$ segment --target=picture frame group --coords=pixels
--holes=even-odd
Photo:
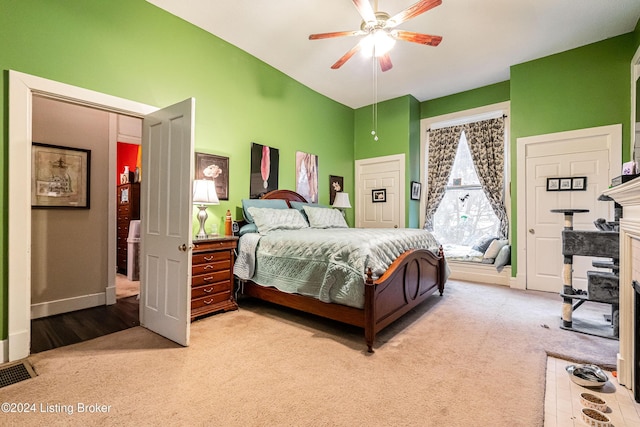
[[[587,187],[587,179],[586,175],[581,177],[561,177],[547,178],[546,189],[548,191],[586,191]]]

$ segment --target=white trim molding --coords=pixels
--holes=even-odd
[[[68,298],[45,302],[31,305],[31,318],[34,319],[65,313],[73,311],[105,305],[106,301],[106,297],[105,293],[97,293],[69,298]]]
[[[49,97],[104,110],[138,117],[142,117],[158,109],[155,107],[70,85],[15,71],[9,69],[8,140],[8,245],[7,252],[12,255],[8,258],[8,335],[2,362],[18,360],[30,355],[31,313],[31,210],[30,198],[23,196],[30,193],[30,180],[23,178],[31,175],[32,111],[32,95]],[[111,189],[113,193],[111,199],[115,201],[115,181]],[[109,239],[109,245],[115,245],[115,239]],[[115,246],[109,250],[115,253]]]

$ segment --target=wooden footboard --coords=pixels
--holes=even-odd
[[[245,295],[352,325],[364,328],[366,342],[369,352],[373,352],[373,347],[377,333],[421,303],[437,290],[442,296],[445,279],[445,262],[441,247],[439,257],[427,250],[418,249],[407,251],[395,260],[382,277],[375,279],[369,275],[365,285],[365,300],[363,310],[338,304],[326,303],[310,297],[282,292],[272,287],[266,287],[247,281],[242,283],[241,292]]]

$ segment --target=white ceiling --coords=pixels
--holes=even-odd
[[[443,36],[443,40],[437,48],[398,40],[391,53],[392,69],[384,73],[377,68],[377,102],[409,94],[423,101],[508,80],[510,66],[602,40],[632,31],[640,16],[640,0],[444,0],[441,5],[400,25],[398,29]],[[361,18],[351,0],[146,0],[151,3],[196,25],[247,52],[314,90],[349,107],[357,108],[374,103],[372,60],[357,54],[337,71],[329,67],[356,44],[359,37],[346,37],[309,41],[308,34],[359,29]],[[378,1],[378,10],[394,15],[419,0],[371,0],[372,6]]]

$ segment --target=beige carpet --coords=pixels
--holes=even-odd
[[[128,279],[128,276],[120,274],[116,274],[116,298],[118,299],[138,295],[140,291],[140,281],[132,281]]]
[[[2,423],[24,425],[167,425],[262,426],[542,426],[547,351],[584,361],[614,364],[619,342],[558,329],[561,301],[558,295],[511,290],[507,288],[450,281],[443,297],[436,296],[379,335],[376,354],[368,355],[360,330],[253,301],[242,300],[241,310],[213,316],[191,324],[191,346],[184,349],[140,327],[29,357],[40,376],[2,389],[2,401],[58,405],[58,413],[2,414]],[[78,403],[108,405],[109,413],[78,413]]]

